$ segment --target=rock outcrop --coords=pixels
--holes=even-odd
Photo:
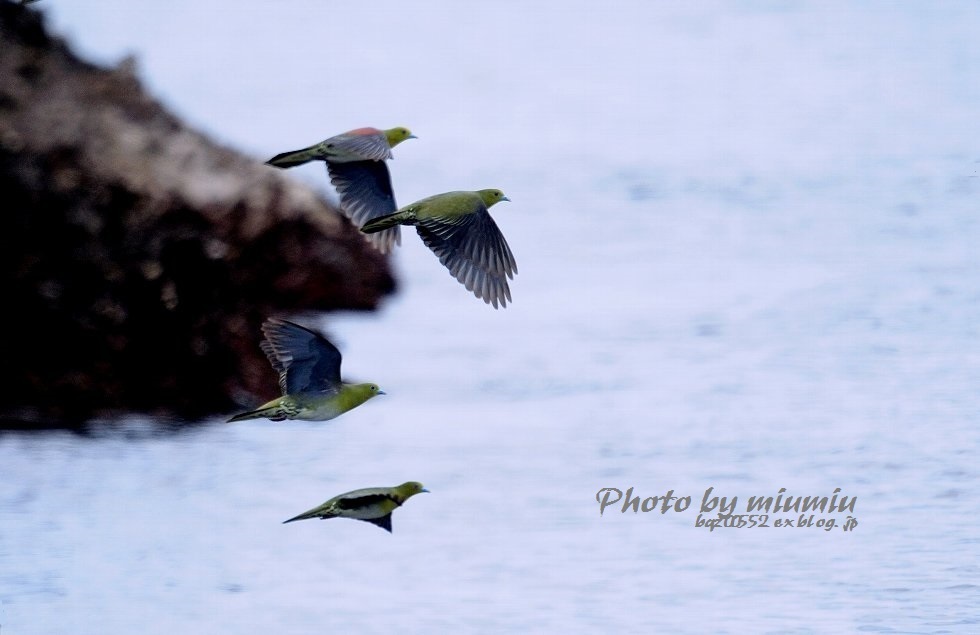
[[[0,426],[74,426],[96,417],[132,411],[187,421],[230,410],[276,393],[274,377],[258,347],[261,321],[268,316],[340,309],[371,309],[395,286],[385,259],[369,247],[355,228],[309,189],[257,160],[219,146],[187,127],[146,94],[130,68],[101,69],[76,58],[63,41],[48,34],[37,10],[0,0],[0,365]]]

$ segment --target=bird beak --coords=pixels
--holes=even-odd
[[[424,488],[420,490],[420,493],[430,493],[430,490]]]
[[[379,395],[386,395],[387,393],[382,390],[379,389],[377,393]]]
[[[416,139],[419,137],[415,136],[417,135],[411,134],[406,138],[409,139]]]
[[[501,199],[501,201],[506,201],[510,202],[512,200],[507,197],[508,196],[503,196]]]

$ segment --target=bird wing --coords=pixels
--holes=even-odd
[[[360,518],[357,520],[362,520],[376,525],[384,529],[390,533],[392,533],[392,526],[391,513],[389,513],[384,516],[377,518]]]
[[[349,493],[339,497],[334,506],[342,515],[374,524],[392,533],[391,522],[391,511],[401,505],[401,501],[393,495],[389,488],[367,488]],[[383,516],[373,516],[374,513],[383,513]]]
[[[280,387],[283,394],[314,393],[330,393],[337,392],[341,386],[340,374],[341,354],[335,346],[317,333],[286,320],[270,319],[263,324],[262,329],[266,338],[260,345],[273,367],[280,375]]]
[[[388,169],[383,161],[368,160],[352,162],[327,162],[327,167],[331,182],[338,192],[343,212],[359,229],[369,221],[395,212],[397,208]],[[368,236],[368,240],[382,253],[389,253],[395,245],[400,244],[400,227],[396,226]]]
[[[507,278],[512,278],[517,271],[516,261],[502,234],[483,203],[475,213],[449,217],[442,216],[419,219],[415,227],[422,240],[437,256],[442,264],[448,268],[451,274],[469,290],[489,304],[505,306],[511,299]]]
[[[392,158],[391,148],[386,137],[382,131],[377,130],[370,133],[356,133],[352,132],[339,135],[327,140],[328,147],[331,155],[340,156],[352,160],[359,160],[383,161]]]
[[[263,340],[260,344],[260,348],[267,357],[274,369],[280,376],[280,387],[284,395],[286,391],[285,382],[285,372],[286,368],[277,355],[271,343],[267,340]]]
[[[345,495],[335,502],[335,506],[341,510],[361,510],[374,506],[378,506],[387,501],[391,501],[401,505],[386,489],[378,488],[370,488]]]

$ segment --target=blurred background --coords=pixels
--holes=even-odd
[[[84,437],[62,432],[0,435],[0,627],[13,633],[304,633],[327,626],[355,632],[970,632],[976,629],[980,543],[975,534],[980,368],[980,223],[980,6],[973,3],[595,2],[133,2],[44,0],[34,5],[85,59],[109,67],[132,55],[143,84],[191,126],[259,161],[352,128],[407,126],[420,138],[397,146],[389,169],[400,205],[441,191],[500,187],[512,200],[492,210],[518,261],[512,306],[494,312],[455,282],[409,228],[392,262],[400,289],[373,313],[336,313],[305,321],[330,332],[344,353],[345,378],[378,383],[388,394],[330,423],[219,422],[158,436],[140,415]],[[772,528],[704,530],[694,524],[706,488],[728,497],[791,495],[856,497],[854,531]],[[395,511],[393,535],[349,520],[279,523],[342,491],[419,479],[432,491]],[[595,492],[605,487],[692,496],[692,508],[681,514],[599,512]],[[332,197],[323,165],[313,163],[288,173]]]

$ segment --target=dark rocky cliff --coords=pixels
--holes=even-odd
[[[357,230],[306,187],[256,159],[219,146],[185,126],[145,92],[129,68],[102,69],[77,59],[62,41],[47,34],[39,11],[0,0],[0,328],[0,426],[76,426],[91,418],[134,411],[183,420],[234,410],[237,404],[275,395],[276,381],[258,347],[260,322],[267,316],[338,309],[371,309],[395,286],[385,260],[368,246]]]

